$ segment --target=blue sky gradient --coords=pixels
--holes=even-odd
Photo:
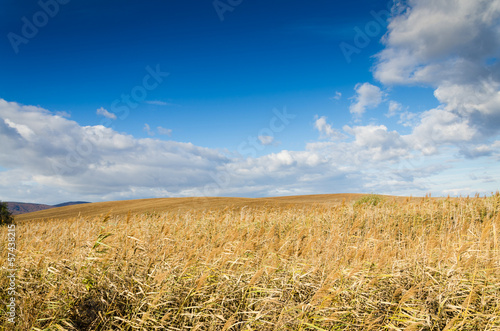
[[[490,38],[498,33],[498,1],[490,0],[474,4],[456,0],[456,11],[447,13],[443,1],[412,0],[405,2],[360,0],[345,2],[316,0],[308,2],[272,1],[74,1],[66,0],[2,1],[0,15],[0,116],[0,199],[55,203],[70,199],[102,200],[170,196],[211,195],[251,196],[351,192],[422,195],[429,192],[435,195],[489,193],[499,188],[499,107],[495,102],[499,96],[498,44]],[[106,132],[104,140],[92,141],[90,153],[79,153],[78,141],[92,140],[97,131]],[[282,130],[273,130],[271,122],[284,108],[290,115]],[[473,86],[479,87],[468,100],[459,100]],[[463,23],[440,24],[463,14]],[[88,176],[94,179],[93,188],[81,182]],[[79,162],[67,161],[71,153],[78,155]],[[54,164],[62,164],[67,171],[54,171]],[[490,47],[476,47],[486,40]],[[138,161],[143,155],[151,164]],[[38,128],[35,119],[47,125]],[[17,162],[8,159],[21,154]],[[468,37],[463,31],[476,31]],[[130,159],[128,167],[120,165]]]

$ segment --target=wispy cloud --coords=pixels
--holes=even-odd
[[[333,100],[337,100],[337,101],[341,99],[342,97],[342,93],[338,91],[336,91],[335,94],[336,95],[330,98]]]
[[[103,116],[107,118],[115,120],[117,118],[115,114],[111,113],[102,107],[98,109],[97,108],[96,114],[99,115]]]
[[[144,102],[148,103],[146,104],[161,106],[174,106],[175,104],[162,101],[156,100],[149,100]]]
[[[158,132],[160,135],[164,135],[171,136],[172,134],[172,129],[167,129],[160,126],[157,127]]]
[[[389,110],[386,114],[387,117],[392,117],[398,114],[398,112],[402,109],[402,105],[400,103],[391,100],[389,103]]]
[[[258,138],[261,144],[265,146],[273,144],[274,140],[274,136],[260,135]]]
[[[150,136],[154,136],[155,134],[151,129],[149,125],[149,124],[146,123],[144,126],[143,130],[147,132],[146,133]]]

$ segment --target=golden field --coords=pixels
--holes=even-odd
[[[94,204],[53,209],[16,217],[17,307],[16,330],[500,330],[500,193],[487,198],[410,199],[387,197],[362,198],[358,195],[293,197],[266,199],[213,198],[148,200]],[[1,268],[0,293],[3,310],[7,299],[7,271]],[[1,265],[6,266],[7,252],[4,248],[0,255]],[[7,242],[7,228],[0,227],[2,242]],[[2,310],[0,321],[3,329],[9,328]]]
[[[23,220],[46,219],[56,218],[61,219],[72,218],[78,215],[86,217],[94,217],[108,214],[114,216],[121,216],[129,214],[127,213],[136,214],[151,212],[182,212],[198,210],[216,209],[229,207],[234,208],[261,206],[269,206],[312,205],[329,205],[341,203],[343,201],[352,201],[361,198],[363,194],[329,194],[327,195],[287,196],[283,197],[261,198],[238,198],[216,197],[182,198],[167,198],[145,199],[114,201],[74,205],[50,209],[26,214],[16,215],[16,220],[23,221]],[[397,199],[399,197],[389,197]]]

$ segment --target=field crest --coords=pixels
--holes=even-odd
[[[269,205],[278,206],[287,206],[291,204],[307,206],[315,204],[326,205],[337,204],[343,201],[352,201],[363,196],[363,194],[328,194],[324,195],[313,195],[291,196],[267,198],[229,198],[225,197],[171,198],[141,199],[93,203],[55,208],[16,216],[16,220],[22,221],[26,220],[43,219],[65,219],[75,217],[79,215],[83,217],[94,217],[108,214],[117,216],[131,214],[138,214],[156,212],[185,212],[191,210],[198,210],[226,208],[241,208],[245,206],[254,207]]]

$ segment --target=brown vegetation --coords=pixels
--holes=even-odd
[[[138,214],[46,220],[19,222],[17,228],[19,301],[18,330],[362,330],[496,330],[500,328],[500,198],[498,194],[488,198],[396,200],[387,198],[373,204],[368,202],[328,204],[257,204],[246,207],[160,211]],[[3,269],[0,278],[0,297],[5,301],[6,275]],[[3,249],[0,258],[5,265],[6,253]],[[6,231],[2,228],[0,235],[5,243]],[[0,316],[0,325],[5,325],[4,316]]]
[[[50,218],[64,219],[71,218],[79,215],[85,217],[95,217],[108,214],[111,216],[133,214],[152,212],[182,212],[230,207],[235,208],[260,206],[269,205],[277,206],[302,205],[324,204],[328,205],[341,203],[343,200],[350,201],[362,197],[362,194],[330,194],[328,195],[317,195],[293,196],[266,198],[238,198],[216,197],[182,198],[170,198],[148,199],[126,200],[74,205],[20,215],[16,216],[16,220],[52,219]]]

